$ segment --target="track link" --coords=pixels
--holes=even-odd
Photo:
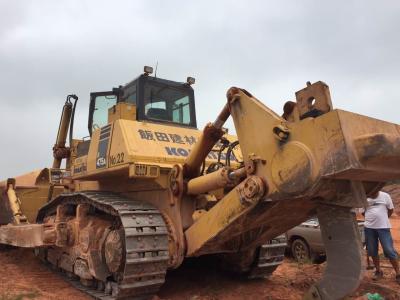
[[[256,248],[254,248],[243,251],[219,254],[220,260],[220,266],[223,270],[235,273],[241,276],[249,279],[264,278],[268,277],[275,271],[277,267],[283,263],[286,246],[286,236],[281,235]]]
[[[39,210],[37,221],[42,223],[46,216],[55,214],[58,205],[65,204],[70,205],[87,204],[114,217],[121,225],[125,238],[124,253],[125,261],[123,269],[118,275],[116,281],[109,281],[105,283],[97,282],[97,289],[82,285],[80,281],[69,276],[64,277],[75,287],[96,299],[106,300],[123,299],[148,299],[154,296],[164,282],[169,260],[168,245],[168,231],[160,212],[153,206],[145,202],[133,200],[111,192],[79,192],[67,194],[61,194]]]
[[[262,245],[258,250],[258,255],[255,260],[254,263],[247,276],[250,279],[261,278],[265,278],[271,275],[277,268],[277,267],[283,263],[286,245],[287,245],[285,236],[283,235],[271,240],[267,243]]]

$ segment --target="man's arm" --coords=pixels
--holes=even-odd
[[[392,199],[390,195],[388,193],[387,196],[386,202],[388,217],[390,218],[393,213],[394,209],[394,207]]]

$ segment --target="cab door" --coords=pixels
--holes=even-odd
[[[89,113],[88,128],[90,135],[96,130],[108,124],[108,110],[115,105],[118,101],[118,94],[114,91],[108,91],[104,92],[95,92],[90,94],[90,102]]]
[[[109,123],[108,117],[110,108],[117,104],[118,100],[118,94],[114,91],[108,91],[106,92],[96,92],[90,94],[90,99],[89,118],[88,127],[91,138],[88,160],[88,173],[95,172],[107,167],[108,156],[112,132],[112,124]]]

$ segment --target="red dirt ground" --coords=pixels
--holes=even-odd
[[[198,260],[190,260],[177,270],[168,273],[166,282],[154,300],[158,299],[185,300],[206,300],[273,299],[301,299],[304,292],[321,277],[325,265],[297,264],[288,258],[269,279],[253,281],[245,281],[217,270],[215,264],[212,260],[196,259]],[[29,249],[11,249],[0,252],[0,300],[45,299],[57,300],[69,299],[86,300],[91,299],[73,288],[58,275],[53,273],[38,260]],[[359,289],[348,298],[353,299],[365,299],[365,293],[380,293],[387,300],[400,299],[400,286],[394,282],[394,274],[387,261],[383,261],[385,278],[376,283],[371,280],[372,271],[367,271]],[[390,192],[396,206],[398,215],[393,216],[391,220],[393,227],[392,232],[396,248],[400,253],[400,186],[390,186],[385,189]]]
[[[304,292],[321,277],[325,265],[297,264],[288,258],[269,279],[252,281],[245,281],[227,274],[217,271],[212,261],[190,261],[179,269],[168,274],[166,282],[154,300],[158,299],[185,300],[214,300],[218,299],[227,300],[252,299],[288,299],[292,300],[301,299]],[[0,263],[2,270],[0,277],[0,300],[45,299],[87,300],[91,299],[73,288],[58,275],[53,273],[36,258],[30,250],[12,249],[0,254]],[[394,274],[392,270],[384,267],[385,278],[377,283],[371,281],[371,270],[366,275],[359,289],[349,299],[362,299],[367,292],[374,293],[378,292],[388,300],[400,299],[400,286],[395,283],[393,279]]]

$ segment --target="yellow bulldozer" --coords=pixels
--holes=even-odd
[[[382,187],[387,181],[400,178],[400,126],[379,120],[333,108],[328,85],[322,82],[310,83],[295,94],[295,100],[285,103],[282,115],[278,115],[244,89],[233,87],[228,90],[226,102],[214,122],[208,123],[202,131],[197,129],[193,86],[194,78],[189,77],[185,83],[152,77],[152,67],[145,67],[144,73],[131,82],[108,91],[91,93],[88,126],[90,138],[74,139],[73,134],[75,110],[78,96],[69,94],[64,105],[53,151],[54,160],[51,168],[47,168],[1,182],[0,221],[0,244],[33,248],[38,257],[66,275],[66,279],[96,299],[144,299],[153,297],[164,282],[167,270],[180,267],[185,258],[217,254],[222,267],[252,278],[269,276],[282,262],[285,245],[283,233],[312,216],[318,216],[327,254],[327,265],[322,279],[303,296],[307,299],[340,299],[357,289],[364,270],[362,247],[353,208],[364,207],[367,196]],[[229,135],[223,125],[231,115],[238,136]]]

